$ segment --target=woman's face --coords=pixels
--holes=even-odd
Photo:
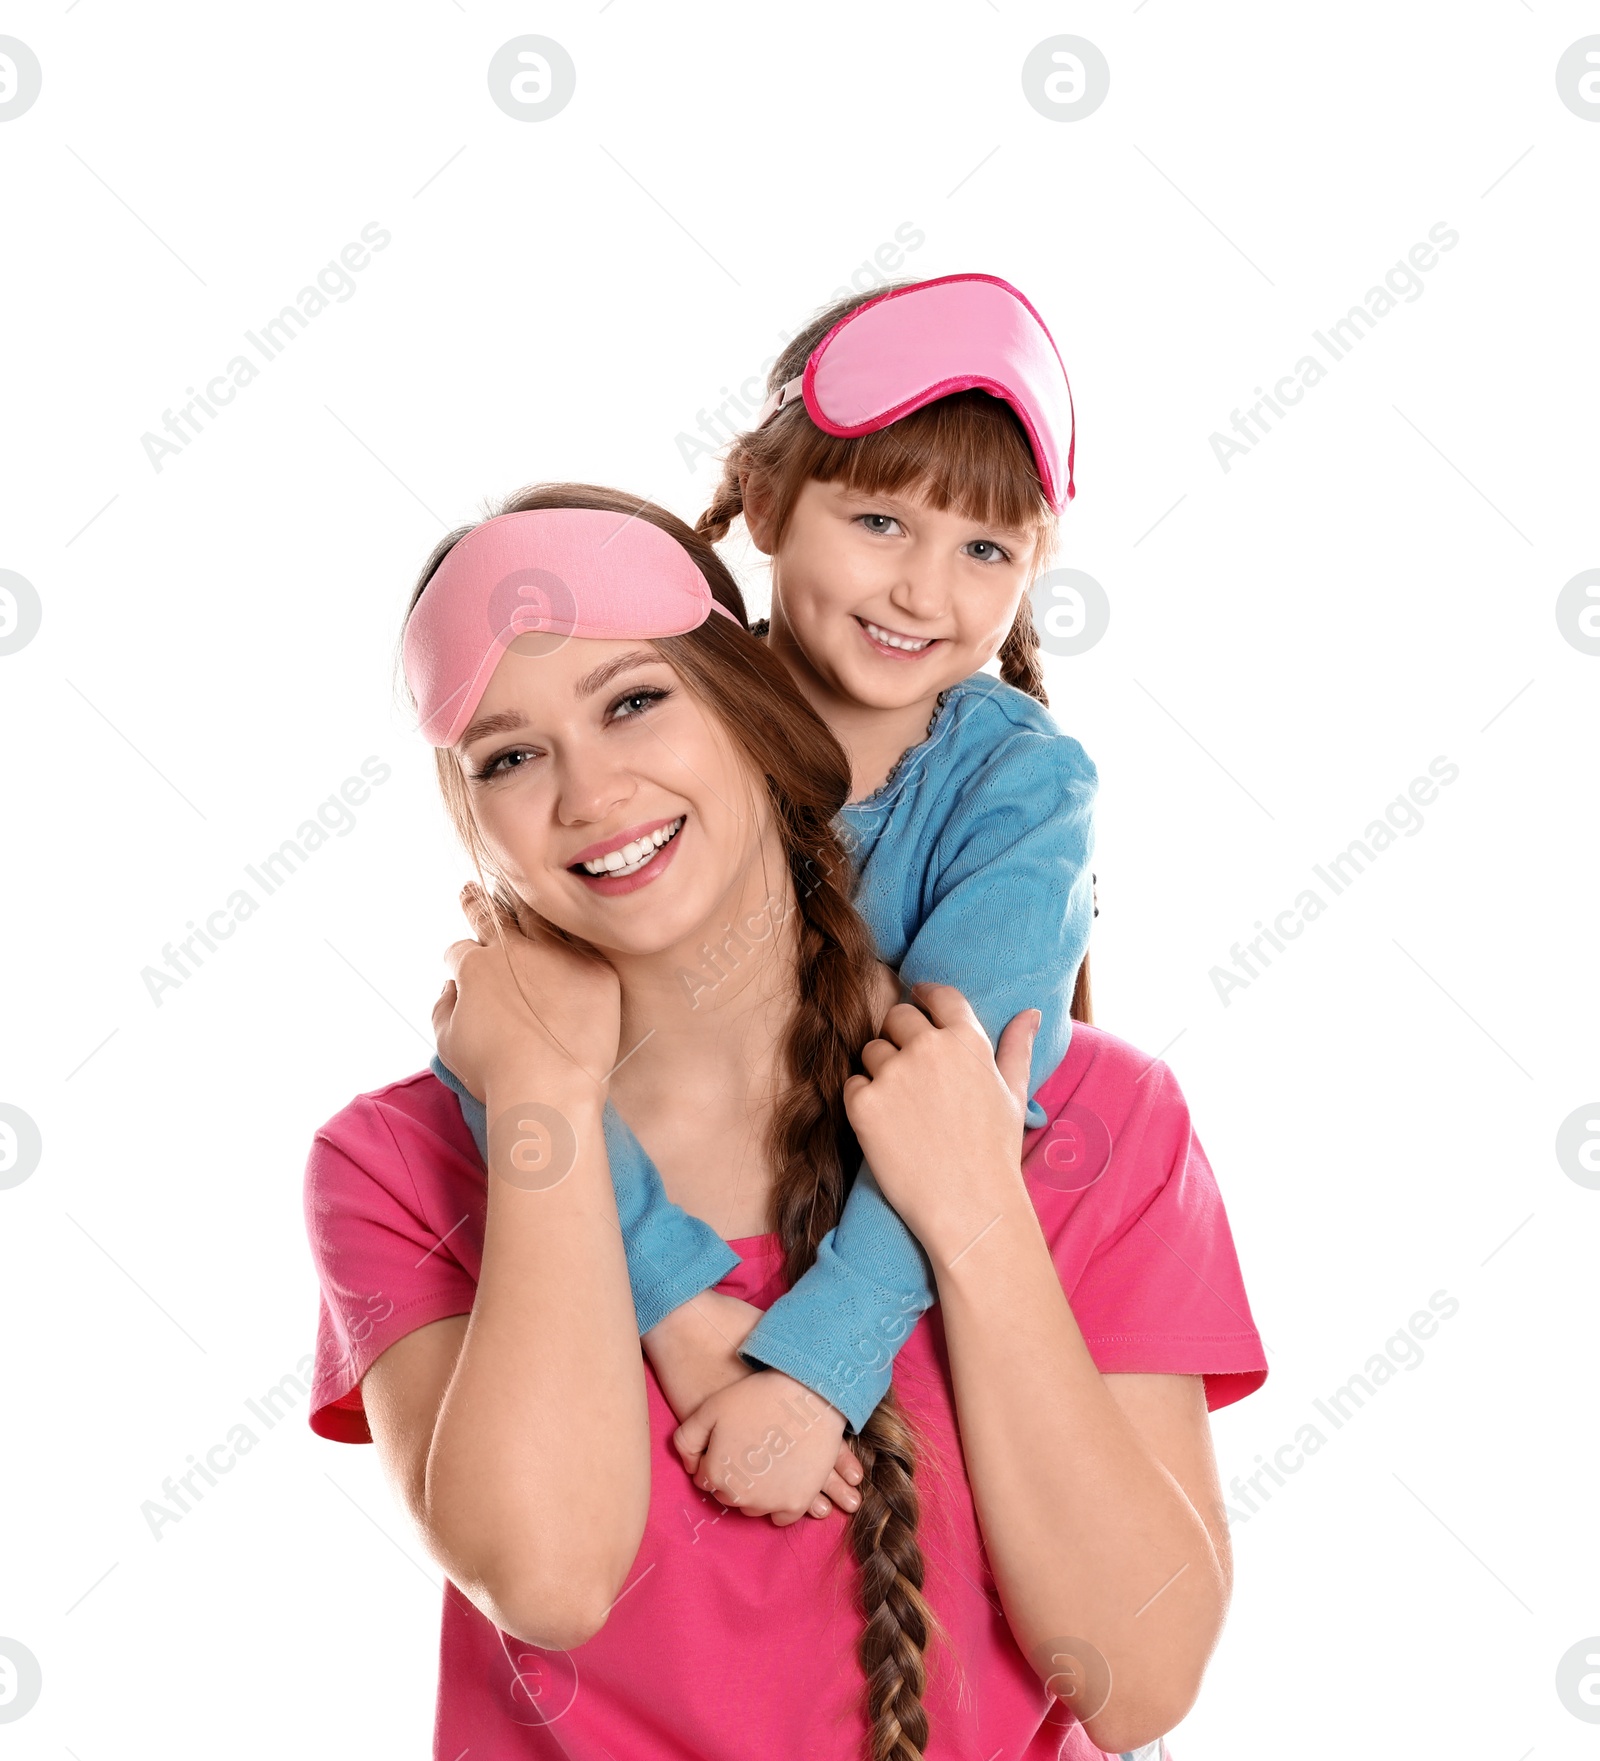
[[[574,639],[543,655],[506,651],[457,749],[479,830],[495,865],[519,895],[545,919],[607,953],[653,954],[698,937],[768,877],[787,879],[761,786],[723,728],[649,642]]]
[[[781,624],[831,691],[873,708],[894,709],[922,701],[987,664],[1004,642],[1031,577],[1035,540],[1032,534],[984,525],[953,509],[938,509],[912,493],[866,495],[839,484],[810,480],[799,493],[775,555],[774,628]],[[769,549],[758,516],[750,529],[760,548]]]

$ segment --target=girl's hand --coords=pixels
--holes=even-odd
[[[480,1101],[487,1097],[492,1072],[523,1074],[530,1064],[558,1079],[576,1074],[602,1090],[617,1060],[620,1025],[620,981],[612,966],[595,956],[585,955],[537,927],[528,913],[520,923],[495,906],[474,883],[461,893],[462,908],[477,939],[452,943],[445,956],[452,973],[432,1013],[440,1058]]]
[[[762,1315],[760,1308],[714,1289],[703,1291],[666,1316],[642,1338],[643,1347],[666,1400],[679,1420],[685,1420],[712,1395],[754,1373],[739,1355],[739,1348]]]
[[[1023,1011],[1006,1026],[995,1053],[965,997],[950,985],[922,984],[912,992],[920,1006],[898,1003],[885,1015],[880,1035],[862,1050],[865,1074],[848,1077],[842,1090],[847,1114],[884,1194],[938,1266],[950,1263],[1019,1196],[1021,1150],[1033,1038],[1038,1030],[1040,1011]]]
[[[835,1506],[852,1513],[860,1503],[861,1466],[853,1451],[843,1444],[844,1415],[811,1390],[779,1371],[763,1369],[711,1397],[679,1427],[672,1440],[696,1485],[749,1516],[771,1515],[776,1526],[787,1526],[806,1514],[825,1518]]]

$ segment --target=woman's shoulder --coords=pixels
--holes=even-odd
[[[1259,1387],[1267,1372],[1223,1200],[1176,1078],[1166,1063],[1101,1028],[1075,1022],[1067,1057],[1037,1093],[1048,1122],[1025,1137],[1023,1166],[1029,1192],[1075,1316],[1101,1372],[1202,1375],[1211,1409],[1231,1403]]]
[[[361,1380],[378,1357],[402,1336],[432,1321],[471,1312],[480,1268],[486,1187],[453,1094],[428,1070],[354,1097],[315,1133],[305,1172],[303,1217],[321,1292],[310,1424],[317,1433],[339,1442],[371,1442],[360,1391]]]
[[[1135,1116],[1163,1118],[1189,1127],[1188,1106],[1176,1077],[1166,1063],[1103,1028],[1075,1020],[1066,1057],[1041,1086],[1035,1098],[1052,1118],[1068,1107],[1092,1108],[1113,1131],[1127,1125]]]
[[[1049,1168],[1059,1164],[1095,1170],[1091,1184],[1099,1187],[1096,1206],[1131,1214],[1192,1161],[1202,1160],[1187,1100],[1168,1064],[1100,1027],[1074,1021],[1066,1057],[1039,1088],[1035,1097],[1046,1114],[1046,1123],[1026,1133],[1024,1160]],[[1062,1190],[1077,1193],[1075,1183],[1067,1181]]]
[[[416,1179],[418,1168],[440,1160],[442,1152],[452,1159],[475,1160],[475,1150],[455,1097],[430,1070],[423,1070],[354,1097],[315,1131],[308,1167],[308,1185],[331,1164],[351,1168],[388,1185],[399,1174],[409,1183]]]

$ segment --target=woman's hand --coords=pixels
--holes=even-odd
[[[880,1032],[861,1052],[866,1074],[848,1077],[842,1092],[848,1116],[884,1194],[938,1266],[951,1263],[1017,1196],[1032,1045],[1039,1023],[1039,1010],[1023,1011],[1006,1026],[995,1053],[965,997],[950,985],[922,984],[912,991],[919,1006],[899,1002],[886,1013]]]
[[[538,927],[526,912],[520,923],[495,906],[474,883],[460,894],[464,913],[477,939],[452,943],[445,956],[454,977],[446,983],[432,1015],[440,1058],[480,1101],[487,1097],[492,1072],[525,1072],[531,1065],[560,1079],[578,1073],[602,1091],[617,1060],[620,1025],[620,982],[614,969],[600,958],[581,953]]]
[[[860,1503],[861,1463],[843,1441],[844,1415],[804,1385],[777,1370],[762,1370],[747,1376],[705,1401],[674,1433],[673,1443],[696,1485],[748,1516],[771,1515],[776,1526],[786,1526],[803,1516],[826,1517],[835,1506],[852,1513]]]

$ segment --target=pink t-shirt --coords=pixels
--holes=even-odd
[[[648,1525],[625,1587],[598,1636],[571,1652],[538,1650],[501,1632],[446,1580],[434,1749],[436,1760],[745,1761],[752,1756],[862,1757],[866,1751],[854,1597],[857,1573],[838,1517],[780,1528],[727,1510],[692,1485],[669,1441],[677,1423],[646,1365],[653,1462]],[[1250,1394],[1267,1374],[1219,1192],[1172,1072],[1109,1034],[1076,1024],[1068,1056],[1038,1094],[1050,1122],[1026,1136],[1023,1168],[1071,1309],[1101,1372],[1202,1373],[1212,1410]],[[306,1170],[306,1219],[322,1289],[310,1425],[324,1438],[370,1442],[359,1382],[376,1357],[411,1330],[472,1308],[483,1243],[486,1177],[453,1095],[425,1072],[354,1100],[317,1134]],[[984,1554],[959,1442],[941,1314],[936,1305],[918,1322],[895,1362],[894,1387],[923,1440],[921,1543],[929,1565],[925,1589],[954,1646],[929,1651],[929,1761],[1096,1761],[1101,1753],[1043,1686],[1011,1637]],[[776,1235],[731,1242],[742,1262],[717,1288],[766,1308],[784,1290]]]

